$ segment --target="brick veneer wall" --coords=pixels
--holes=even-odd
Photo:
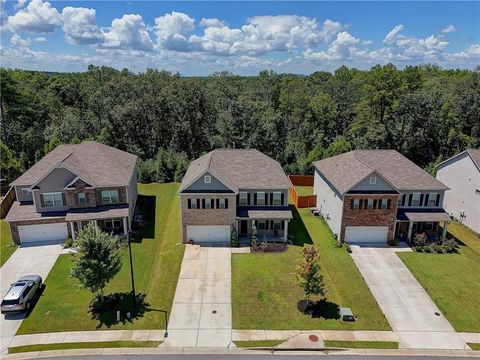
[[[220,194],[202,195],[190,194],[188,195],[182,195],[181,199],[182,233],[184,243],[188,242],[187,235],[187,225],[227,225],[231,226],[234,225],[236,217],[236,196],[228,194]],[[218,199],[223,198],[228,199],[228,209],[188,209],[188,198],[203,199]]]
[[[394,230],[396,218],[398,195],[394,194],[387,195],[385,194],[351,195],[345,194],[343,202],[343,209],[342,222],[340,232],[340,240],[345,241],[345,228],[348,226],[387,226],[388,230],[387,241],[392,241],[394,237]],[[350,209],[351,199],[370,199],[377,200],[377,205],[379,199],[391,199],[391,204],[390,209]]]
[[[116,187],[100,188],[96,188],[95,191],[96,201],[97,205],[102,205],[102,200],[101,193],[102,191],[111,190],[118,190],[119,198],[119,204],[123,204],[127,203],[127,191],[126,193],[127,188],[123,186],[121,187]]]
[[[9,224],[12,237],[12,240],[18,245],[20,245],[20,241],[18,229],[18,226],[29,225],[45,224],[60,223],[65,223],[65,219],[63,218],[54,218],[50,219],[46,219],[30,220],[11,222]],[[71,231],[71,229],[68,223],[66,223],[69,238],[70,237],[72,236]]]
[[[75,184],[75,189],[70,189],[66,191],[66,199],[67,205],[71,208],[80,208],[97,207],[97,198],[94,189],[85,188],[86,183],[79,179]],[[83,193],[81,192],[85,193],[86,200],[85,204],[80,204],[78,200],[78,193]]]

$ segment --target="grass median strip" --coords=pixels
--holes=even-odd
[[[480,343],[467,343],[468,346],[473,350],[480,351]]]
[[[284,342],[283,340],[257,340],[253,341],[234,341],[235,345],[240,348],[258,347],[262,348],[273,347],[278,345]]]
[[[368,349],[399,349],[399,342],[381,341],[345,341],[329,340],[325,340],[324,343],[325,347],[345,348]]]
[[[108,341],[104,342],[88,342],[66,343],[42,344],[31,345],[27,345],[15,347],[11,347],[7,350],[10,354],[17,353],[30,352],[37,351],[60,350],[75,349],[98,348],[150,348],[157,347],[163,342],[159,341]]]

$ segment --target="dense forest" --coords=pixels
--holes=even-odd
[[[125,70],[91,66],[84,73],[48,73],[1,69],[1,127],[2,177],[11,180],[60,143],[76,143],[86,139],[93,139],[140,156],[139,175],[141,181],[163,181],[180,180],[190,160],[214,148],[257,148],[279,161],[288,173],[310,173],[312,161],[356,148],[389,148],[396,149],[419,165],[432,171],[434,164],[466,148],[480,146],[480,71],[445,70],[433,65],[397,69],[394,65],[377,66],[365,71],[342,66],[333,73],[317,72],[308,77],[264,71],[253,77],[237,76],[230,73],[216,73],[207,77],[184,77],[164,71],[151,70],[138,74]]]

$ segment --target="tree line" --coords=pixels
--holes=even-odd
[[[342,66],[333,73],[319,71],[307,76],[262,71],[256,76],[239,76],[226,72],[213,74],[207,77],[185,77],[165,71],[151,70],[141,73],[89,65],[88,71],[77,73],[50,73],[0,68],[1,106],[2,177],[11,180],[61,143],[77,143],[88,138],[139,155],[139,177],[141,181],[179,181],[191,160],[215,148],[256,148],[279,161],[288,173],[307,174],[312,172],[311,162],[352,149],[395,149],[419,165],[433,172],[436,163],[467,148],[480,146],[480,72],[468,70],[447,70],[435,65],[410,66],[400,69],[391,64],[364,70]]]

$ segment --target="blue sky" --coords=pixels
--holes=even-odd
[[[41,70],[84,71],[89,64],[106,65],[140,71],[150,68],[164,69],[188,75],[206,75],[225,70],[240,74],[255,74],[264,69],[277,71],[308,74],[318,70],[332,71],[341,65],[369,68],[374,65],[391,62],[400,67],[424,63],[435,63],[448,68],[473,68],[480,63],[480,2],[392,2],[388,1],[364,2],[270,1],[246,2],[224,1],[211,2],[102,1],[86,1],[0,0],[2,5],[1,34],[1,66]]]

